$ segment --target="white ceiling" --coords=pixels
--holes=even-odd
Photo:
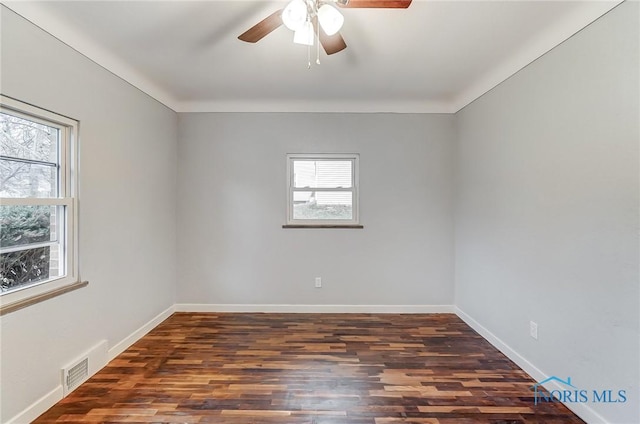
[[[256,44],[240,42],[237,36],[274,11],[286,5],[286,1],[273,0],[193,1],[175,0],[171,1],[58,1],[38,2],[24,1],[3,3],[98,63],[177,111],[222,111],[455,112],[577,32],[615,6],[621,1],[456,1],[414,0],[409,9],[341,9],[346,18],[342,34],[349,48],[329,57],[321,51],[321,64],[307,69],[307,48],[292,43],[292,34],[284,25]],[[311,59],[315,63],[315,48]]]

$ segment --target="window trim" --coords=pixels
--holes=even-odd
[[[282,228],[364,228],[360,225],[359,216],[359,154],[355,153],[309,153],[305,154],[286,154],[287,193],[286,216],[286,223]],[[352,197],[353,219],[349,220],[302,220],[293,218],[293,194],[296,190],[294,184],[293,163],[300,160],[323,161],[335,161],[339,160],[352,162],[352,188],[322,188],[314,189],[314,191],[337,191],[352,192]]]
[[[58,197],[50,198],[0,198],[0,204],[5,205],[39,205],[64,206],[67,212],[59,219],[65,219],[66,233],[60,247],[65,248],[65,276],[54,278],[23,287],[4,293],[0,293],[0,315],[78,288],[86,286],[86,284],[80,284],[78,246],[79,238],[78,223],[77,150],[79,122],[67,117],[17,100],[12,98],[0,95],[0,110],[13,115],[58,128],[60,132],[60,146],[58,164],[60,168],[58,184]]]

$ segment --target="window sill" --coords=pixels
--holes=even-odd
[[[282,228],[287,229],[322,229],[320,228],[329,229],[363,229],[364,227],[363,225],[353,224],[294,224],[287,225],[282,225]]]
[[[72,283],[47,291],[12,302],[0,305],[0,316],[13,312],[58,296],[84,287],[88,285],[88,281],[81,281]]]

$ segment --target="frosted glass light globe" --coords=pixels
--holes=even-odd
[[[304,0],[293,0],[284,8],[282,15],[282,20],[285,26],[291,30],[296,31],[302,27],[307,20],[307,6]]]
[[[317,13],[320,24],[326,34],[330,36],[335,34],[342,28],[344,21],[344,16],[334,7],[328,4],[323,4],[325,5],[321,6]]]
[[[294,43],[301,44],[309,46],[313,46],[314,42],[314,29],[312,23],[306,20],[299,29],[295,31],[294,36]]]

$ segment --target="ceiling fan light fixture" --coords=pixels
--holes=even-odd
[[[327,35],[331,36],[337,33],[342,27],[344,23],[344,16],[334,7],[328,4],[324,4],[319,8],[317,13],[320,24],[322,28]]]
[[[301,27],[295,31],[294,36],[294,43],[310,46],[313,46],[314,42],[314,27],[310,21],[305,21]]]
[[[303,0],[292,0],[285,8],[282,13],[282,21],[286,27],[293,31],[297,31],[304,25],[307,20],[308,15],[306,2]]]

